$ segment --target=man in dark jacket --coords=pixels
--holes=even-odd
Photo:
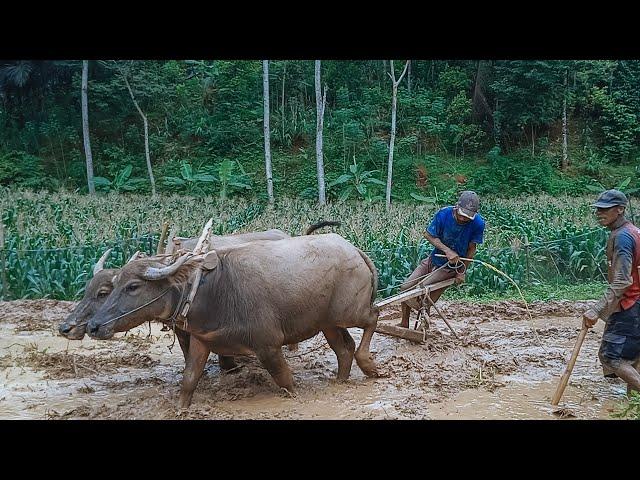
[[[628,201],[624,193],[617,190],[609,190],[602,193],[593,205],[598,222],[611,230],[606,249],[608,264],[608,287],[604,295],[593,308],[587,310],[583,315],[584,325],[589,328],[597,323],[598,317],[606,322],[599,354],[605,376],[622,378],[628,384],[628,390],[640,391],[640,374],[636,368],[640,359],[640,229],[625,218],[625,211]]]

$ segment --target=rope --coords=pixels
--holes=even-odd
[[[121,245],[127,242],[138,241],[144,242],[155,239],[153,235],[138,237],[133,237],[100,244],[91,244],[77,245],[65,247],[30,249],[14,249],[0,248],[0,252],[14,252],[18,253],[31,252],[52,252],[82,249],[94,247],[98,247]]]
[[[159,295],[153,299],[146,303],[136,308],[118,316],[112,319],[101,324],[100,327],[111,323],[117,320],[137,311],[149,305],[157,300],[167,293],[172,288],[168,288],[165,290]]]

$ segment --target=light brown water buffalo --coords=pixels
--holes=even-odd
[[[104,269],[104,264],[111,250],[110,248],[103,254],[94,267],[93,277],[87,281],[84,296],[75,308],[65,320],[59,324],[58,330],[61,335],[72,340],[81,340],[86,334],[86,324],[104,302],[113,289],[112,278],[119,273],[120,269]],[[236,245],[258,240],[278,240],[291,237],[286,232],[276,229],[269,230],[234,234],[222,236],[218,235],[212,235],[210,244],[213,249]],[[337,226],[341,222],[331,221],[323,221],[310,225],[304,234],[308,235],[325,226]],[[192,250],[198,242],[197,238],[179,238],[181,249]],[[185,341],[188,346],[188,339],[181,335],[182,332],[176,331],[181,346],[185,352]]]
[[[336,233],[288,238],[276,241],[259,241],[223,248],[208,254],[199,289],[189,311],[187,322],[179,325],[191,335],[179,402],[180,407],[188,407],[210,351],[222,355],[238,355],[255,354],[279,386],[288,390],[293,389],[293,377],[282,353],[281,346],[311,338],[322,331],[338,359],[338,380],[348,379],[354,355],[361,370],[368,376],[377,376],[377,370],[369,352],[370,342],[376,327],[378,312],[374,304],[377,287],[377,271],[370,259],[364,253]],[[138,259],[124,266],[114,280],[113,291],[88,324],[89,335],[98,339],[110,338],[117,332],[128,330],[146,321],[158,319],[169,324],[171,316],[180,309],[192,274],[203,262],[202,258],[186,254],[168,267],[153,257]],[[348,331],[348,327],[361,327],[364,331],[358,350]]]

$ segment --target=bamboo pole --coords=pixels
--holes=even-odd
[[[165,252],[164,244],[166,237],[169,224],[168,222],[164,222],[162,228],[161,233],[158,244],[156,254],[159,255]]]
[[[558,405],[560,399],[567,385],[581,347],[589,327],[583,325],[575,344],[570,360],[568,364],[552,399],[551,404],[555,406]]]
[[[4,244],[4,227],[3,223],[0,218],[0,267],[2,274],[2,300],[6,299],[8,287],[6,277],[5,255]]]

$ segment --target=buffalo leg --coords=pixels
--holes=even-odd
[[[186,362],[187,360],[190,342],[190,334],[182,329],[175,328],[175,334],[178,340]]]
[[[340,380],[347,380],[349,376],[354,356],[355,343],[346,329],[337,327],[339,328],[324,329],[323,333],[329,345],[336,354],[338,363],[338,369],[337,378]]]
[[[378,376],[377,368],[370,353],[369,349],[371,340],[377,325],[377,313],[373,311],[357,325],[364,330],[360,344],[355,353],[356,362],[365,375],[372,377]]]
[[[273,378],[277,385],[290,391],[293,389],[293,377],[290,369],[283,355],[281,348],[268,347],[255,352],[262,365],[266,368]]]
[[[226,356],[218,354],[219,364],[221,370],[225,371],[233,369],[237,367],[238,366],[236,362],[235,361],[233,356]]]
[[[194,391],[201,376],[206,362],[210,352],[209,347],[196,337],[192,336],[190,342],[183,378],[179,401],[179,408],[186,408],[190,405]]]

